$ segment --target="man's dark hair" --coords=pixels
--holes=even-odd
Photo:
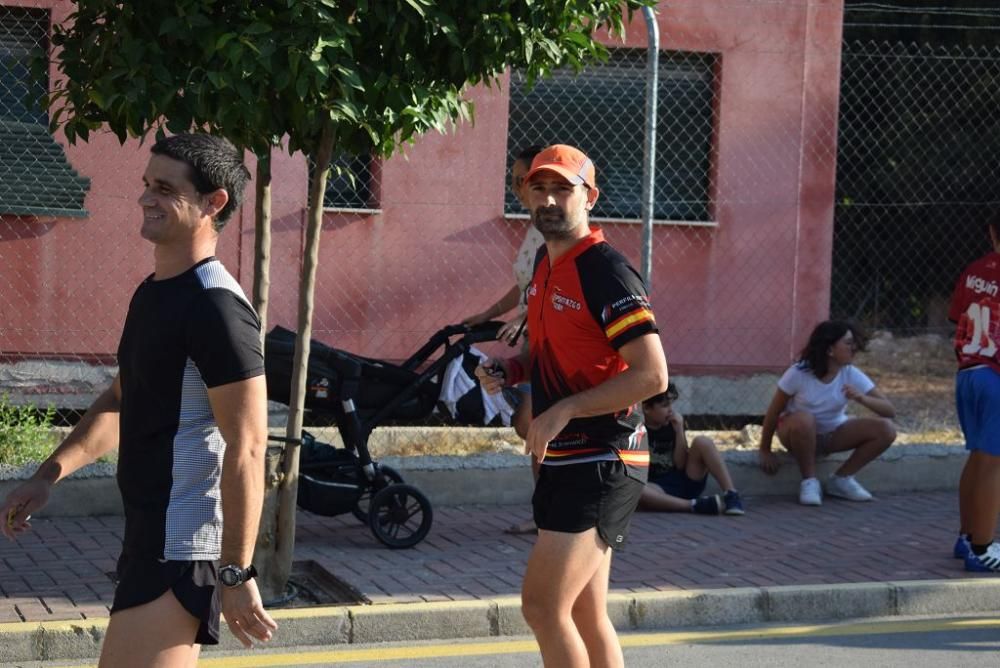
[[[867,342],[867,336],[863,329],[854,322],[839,320],[828,320],[820,323],[814,328],[806,345],[802,350],[798,361],[811,371],[818,378],[824,377],[829,369],[829,349],[849,332],[853,334],[855,350],[864,352]]]
[[[229,198],[227,204],[216,214],[213,224],[216,231],[220,231],[241,204],[246,186],[250,178],[250,173],[243,164],[242,153],[224,138],[203,133],[185,133],[163,138],[154,144],[151,151],[154,155],[161,155],[183,162],[189,166],[190,180],[198,193],[207,194],[219,189],[225,189]]]
[[[520,149],[515,155],[515,161],[521,161],[527,163],[529,166],[534,159],[545,147],[537,144]]]
[[[664,403],[671,403],[677,400],[679,396],[679,392],[676,386],[673,382],[669,382],[666,390],[643,401],[643,406]]]

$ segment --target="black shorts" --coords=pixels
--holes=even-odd
[[[117,583],[111,613],[152,602],[170,590],[187,612],[199,620],[200,624],[194,642],[199,644],[214,645],[219,643],[220,599],[217,584],[217,564],[212,561],[161,561],[155,558],[130,558],[123,554],[119,559],[117,570]]]
[[[542,465],[532,499],[534,520],[539,529],[571,533],[580,533],[596,527],[599,535],[613,549],[622,548],[627,539],[631,516],[636,509],[644,484],[626,475],[624,464],[620,461],[601,461],[566,465]]]
[[[684,499],[695,499],[702,495],[707,485],[707,474],[699,480],[689,478],[684,471],[677,469],[671,469],[665,474],[650,478],[649,482],[658,485],[668,495]]]

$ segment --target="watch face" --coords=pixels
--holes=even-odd
[[[220,578],[224,585],[229,586],[233,586],[240,583],[240,579],[239,574],[234,567],[226,567],[220,570]]]

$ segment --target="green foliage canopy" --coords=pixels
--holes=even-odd
[[[58,67],[64,76],[55,83],[49,102],[52,128],[62,127],[71,143],[106,124],[122,140],[155,129],[176,132],[199,128],[220,134],[261,155],[280,137],[287,137],[289,151],[315,155],[325,127],[335,136],[338,149],[349,153],[390,155],[400,144],[430,129],[444,130],[449,122],[470,116],[472,109],[462,94],[467,85],[495,82],[509,66],[524,68],[530,81],[560,66],[581,67],[586,61],[606,55],[605,48],[593,39],[599,29],[622,34],[624,18],[641,6],[655,4],[655,0],[358,0],[354,2],[331,0],[145,0],[141,3],[112,0],[78,0],[69,21],[52,29]]]

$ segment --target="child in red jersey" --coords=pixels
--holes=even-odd
[[[956,285],[948,318],[957,324],[954,346],[959,368],[956,381],[956,407],[969,454],[959,484],[960,533],[953,550],[955,557],[964,559],[966,570],[977,572],[1000,572],[1000,545],[994,539],[1000,508],[1000,358],[997,353],[1000,339],[1000,219],[990,222],[989,231],[994,251],[965,267]]]

